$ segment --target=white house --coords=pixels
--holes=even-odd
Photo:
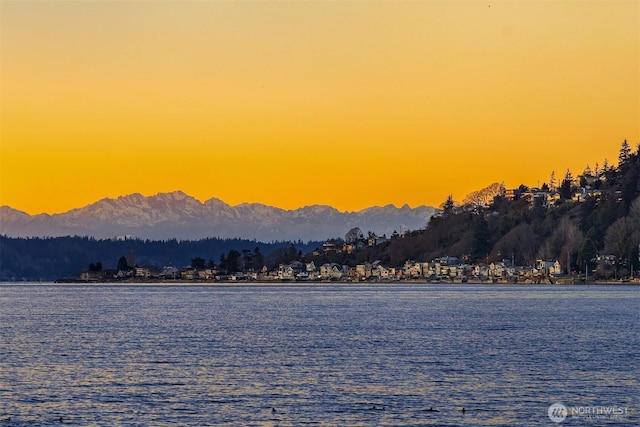
[[[389,279],[393,274],[393,270],[389,268],[383,266],[380,261],[376,261],[372,263],[371,272],[371,276],[378,279]]]
[[[320,278],[323,280],[327,280],[330,279],[331,275],[332,265],[331,263],[326,263],[322,265],[321,265],[319,270],[320,274]]]
[[[278,270],[278,279],[283,280],[294,280],[295,278],[295,272],[292,266],[290,265],[286,265],[280,264]]]

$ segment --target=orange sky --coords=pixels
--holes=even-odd
[[[451,193],[456,200],[495,181],[504,181],[507,187],[545,182],[553,170],[561,178],[568,167],[577,176],[588,163],[616,162],[621,141],[626,138],[633,148],[640,140],[640,1],[489,1],[411,2],[367,1],[306,2],[154,1],[0,1],[0,203],[34,214],[61,212],[105,198],[137,192],[147,195],[179,189],[203,201],[215,196],[231,204],[256,201],[289,209],[312,204],[329,204],[343,211],[384,204],[439,205]]]

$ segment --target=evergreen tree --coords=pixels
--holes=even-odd
[[[206,264],[206,260],[200,257],[196,257],[191,260],[191,267],[197,269],[204,269]]]
[[[589,165],[590,164],[587,164],[582,174],[582,175],[579,176],[580,180],[580,186],[585,188],[588,184],[588,179],[593,177],[594,176]]]
[[[576,262],[578,271],[582,272],[586,271],[589,276],[591,275],[591,271],[595,266],[595,257],[597,254],[597,243],[593,239],[593,234],[594,230],[592,228],[587,234],[585,238],[583,239],[582,244],[578,250]]]
[[[557,188],[556,185],[555,171],[552,171],[550,177],[549,183],[549,187],[553,192]]]
[[[622,169],[626,164],[629,160],[631,154],[631,150],[629,145],[626,139],[622,142],[621,147],[619,153],[618,161],[619,161],[618,165],[619,169]]]
[[[491,236],[489,230],[488,224],[483,215],[476,215],[474,219],[473,230],[472,256],[477,259],[486,256],[491,250],[490,238]]]
[[[446,217],[454,213],[455,201],[454,203],[453,196],[450,194],[440,207],[441,208],[443,212],[443,216]]]
[[[251,268],[255,271],[260,271],[264,265],[264,258],[259,247],[255,247],[253,253],[251,257]]]
[[[570,181],[566,180],[563,180],[559,190],[559,192],[561,199],[566,200],[570,199],[572,195],[571,190],[571,185]]]
[[[121,256],[118,261],[117,266],[117,270],[120,271],[126,271],[130,269],[131,268],[128,263],[127,259],[125,256]]]
[[[239,271],[239,261],[241,257],[241,253],[234,249],[233,249],[228,252],[226,259],[226,270],[228,274],[232,274]]]
[[[102,271],[103,267],[101,262],[96,262],[98,263],[90,263],[88,269],[89,271],[94,272],[98,272]]]

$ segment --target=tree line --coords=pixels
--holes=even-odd
[[[182,241],[175,239],[161,241],[134,239],[123,240],[97,239],[85,236],[14,238],[0,235],[0,281],[42,280],[44,281],[77,277],[84,270],[99,271],[105,269],[113,269],[151,266],[161,268],[165,266],[182,267],[197,264],[214,265],[231,273],[251,265],[255,268],[259,263],[275,264],[293,259],[317,246],[318,242],[301,242],[277,241],[266,243],[253,240],[209,238],[195,241]]]

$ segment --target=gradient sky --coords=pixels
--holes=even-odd
[[[61,212],[107,198],[138,192],[147,195],[179,189],[201,200],[217,197],[231,204],[258,202],[290,209],[312,204],[329,204],[341,210],[355,210],[374,205],[440,205],[450,193],[459,201],[469,193],[501,180],[509,187],[546,182],[553,170],[560,179],[569,167],[575,175],[607,159],[615,165],[621,142],[626,138],[633,148],[640,142],[640,1],[409,1],[278,1],[0,1],[0,143],[0,203],[32,214]]]

